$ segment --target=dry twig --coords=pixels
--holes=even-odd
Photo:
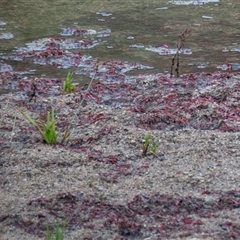
[[[177,51],[173,57],[172,59],[171,70],[171,78],[173,75],[173,69],[175,66],[175,70],[176,72],[178,78],[179,76],[179,64],[180,66],[179,58],[179,54],[182,49],[184,46],[186,41],[186,37],[191,34],[191,30],[187,28],[179,35],[179,40],[177,46]],[[175,62],[176,59],[176,64]]]

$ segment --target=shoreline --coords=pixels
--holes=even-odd
[[[159,125],[159,122],[143,122],[153,114],[157,107],[154,103],[160,90],[169,106],[173,106],[173,95],[165,93],[153,75],[144,78],[138,77],[136,83],[126,84],[105,84],[99,81],[93,84],[86,98],[85,106],[79,109],[78,104],[85,89],[79,89],[74,93],[62,95],[58,80],[48,88],[39,83],[42,96],[30,102],[24,92],[31,85],[26,84],[24,90],[1,96],[1,106],[0,110],[3,121],[1,127],[1,190],[2,207],[0,215],[2,236],[6,239],[43,239],[46,223],[50,224],[50,229],[54,228],[56,219],[68,219],[66,239],[75,239],[79,236],[94,239],[125,239],[129,237],[159,239],[227,239],[232,234],[240,234],[238,170],[240,164],[238,152],[240,143],[240,132],[224,132],[218,130],[198,130],[184,127],[176,130],[154,129],[158,126],[165,126],[166,119]],[[63,145],[45,145],[36,129],[28,123],[18,111],[19,108],[30,113],[33,118],[43,117],[50,106],[54,106],[58,131],[62,132],[69,124],[73,126],[68,141]],[[190,117],[203,116],[218,103],[221,108],[226,101],[233,102],[230,97],[238,97],[230,90],[226,100],[212,102],[212,94],[219,95],[217,80],[211,85],[205,86],[205,91],[198,91],[211,101],[201,107]],[[142,156],[142,142],[148,133],[159,143],[156,154],[162,157],[160,161],[155,155]],[[110,88],[113,96],[117,96],[118,90],[124,91],[123,105],[119,107],[93,102],[97,99],[100,103]],[[137,93],[137,88],[142,90],[139,96],[132,106],[127,106],[127,98]],[[169,84],[174,82],[181,85],[186,80],[187,76],[163,80]],[[238,73],[230,73],[232,80],[225,76],[227,81],[237,84]],[[230,223],[231,231],[227,232],[223,226]],[[189,95],[190,90],[186,90],[184,97],[196,94],[194,87],[193,94]],[[55,96],[45,96],[53,88]],[[189,82],[198,81],[189,74]],[[152,129],[146,128],[147,124],[154,124]],[[144,200],[149,208],[144,210]],[[45,81],[47,87],[52,81]],[[231,125],[237,126],[237,119]],[[218,81],[223,90],[222,81]],[[186,115],[186,119],[192,119]],[[160,218],[155,217],[159,214]]]

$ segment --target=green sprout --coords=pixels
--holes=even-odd
[[[46,240],[62,240],[64,239],[64,235],[66,227],[66,221],[63,225],[63,227],[60,227],[60,224],[58,219],[56,225],[55,235],[52,235],[52,234],[49,229],[49,227],[47,224],[47,231]]]
[[[155,154],[157,150],[158,146],[158,142],[153,142],[150,146],[150,152],[149,150],[150,154]]]
[[[27,120],[34,126],[35,126],[38,131],[41,135],[44,140],[47,144],[56,144],[58,135],[56,131],[56,123],[54,115],[54,108],[52,108],[51,112],[48,112],[46,122],[44,122],[40,120],[39,123],[38,123],[28,115],[28,114],[21,111],[20,111]],[[64,135],[65,137],[65,134]]]
[[[143,145],[142,154],[144,156],[146,156],[148,153],[149,151],[149,154],[154,154],[154,156],[156,152],[158,147],[158,142],[156,141],[152,141],[152,136],[149,134],[145,137]]]
[[[93,183],[94,183],[93,179],[90,179],[89,183],[89,187],[93,188],[91,187],[93,187]]]
[[[65,93],[69,93],[73,92],[75,88],[73,84],[73,73],[68,72],[67,76],[64,82],[63,83],[63,90]]]

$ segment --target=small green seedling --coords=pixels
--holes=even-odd
[[[153,142],[150,146],[149,152],[151,153],[149,154],[155,154],[157,150],[158,146],[158,142]]]
[[[68,72],[67,76],[64,82],[63,83],[63,90],[65,93],[69,93],[73,92],[75,88],[73,84],[73,73]]]
[[[34,125],[41,135],[44,140],[47,144],[56,144],[58,135],[56,131],[56,123],[54,115],[54,108],[52,108],[51,112],[48,112],[46,122],[39,121],[39,123],[38,123],[28,115],[28,114],[21,111],[20,111],[27,120],[33,125]]]
[[[49,229],[49,226],[47,226],[47,231],[46,240],[62,240],[64,239],[64,235],[66,228],[66,221],[63,225],[63,227],[60,227],[60,225],[59,220],[57,220],[55,233],[55,237],[54,234],[53,236]]]
[[[89,187],[93,188],[91,187],[93,187],[93,183],[94,183],[92,178],[89,182]]]
[[[149,134],[145,137],[143,145],[142,154],[144,156],[146,156],[148,153],[149,151],[149,154],[155,154],[157,150],[158,146],[158,142],[154,141],[152,141],[152,136]]]
[[[144,140],[143,147],[142,155],[145,156],[147,155],[148,149],[150,145],[151,139],[151,135],[147,135]]]

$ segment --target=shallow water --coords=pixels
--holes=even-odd
[[[182,53],[180,57],[180,73],[187,73],[191,72],[224,70],[224,64],[230,63],[239,64],[239,28],[240,22],[239,17],[240,3],[236,0],[219,1],[215,0],[183,1],[151,0],[129,2],[125,0],[113,2],[99,0],[91,1],[65,1],[61,0],[40,2],[35,0],[9,1],[2,0],[0,12],[0,58],[4,59],[15,52],[17,48],[23,47],[36,40],[48,37],[62,37],[71,38],[69,32],[64,32],[67,28],[88,30],[89,34],[74,36],[72,38],[96,41],[97,45],[89,49],[80,49],[81,53],[87,56],[100,61],[113,60],[127,61],[131,63],[138,63],[153,67],[153,69],[135,70],[130,74],[158,72],[170,73],[171,59],[176,50],[179,35],[186,28],[191,29],[192,34],[187,39]],[[5,62],[13,66],[14,70],[21,71],[30,71],[29,74],[64,77],[70,69],[62,69],[51,66],[41,66],[32,62],[18,61],[12,59]],[[74,68],[70,71],[80,71]]]

